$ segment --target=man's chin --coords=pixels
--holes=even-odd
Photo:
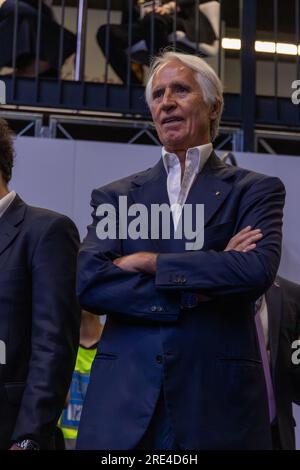
[[[161,141],[163,144],[165,148],[170,147],[175,149],[184,147],[184,144],[185,140],[179,135],[172,134],[174,135],[170,135],[170,134],[161,139]]]

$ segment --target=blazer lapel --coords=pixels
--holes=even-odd
[[[193,204],[204,204],[204,225],[207,226],[213,216],[219,209],[232,189],[232,185],[222,179],[224,170],[226,167],[219,159],[213,151],[207,162],[203,169],[197,176],[187,198],[186,203]]]
[[[169,204],[169,199],[167,191],[167,174],[164,167],[162,159],[160,159],[157,164],[146,173],[138,175],[133,181],[132,186],[130,193],[132,198],[134,202],[138,203],[142,203],[151,208],[151,204],[160,204],[165,203]]]
[[[191,204],[194,209],[196,204],[204,204],[204,225],[206,226],[214,215],[219,209],[231,191],[232,185],[224,180],[228,173],[223,170],[227,168],[219,159],[213,151],[203,169],[197,176],[191,188],[185,204]],[[151,204],[161,204],[166,203],[169,207],[169,199],[167,189],[167,174],[164,167],[162,159],[157,163],[147,174],[138,175],[133,182],[133,188],[130,192],[133,202],[144,204],[147,208],[149,214],[151,214]],[[177,252],[185,251],[185,244],[188,240],[184,236],[184,229],[181,239],[174,239],[174,231],[173,218],[170,216],[170,239],[164,239],[160,236],[158,240],[152,240],[153,247],[161,252]],[[150,226],[149,222],[149,236],[151,239]],[[195,212],[193,209],[193,220]]]
[[[197,204],[204,204],[204,229],[208,226],[212,218],[219,210],[230,193],[232,188],[232,184],[224,180],[228,175],[227,168],[219,159],[213,151],[207,162],[203,169],[197,176],[193,184],[186,201],[186,204],[190,204],[194,206]]]
[[[274,378],[274,375],[277,358],[280,332],[280,327],[282,315],[282,295],[279,282],[276,280],[269,290],[266,293],[266,298],[268,313],[268,318],[269,338],[271,357],[271,365]]]
[[[163,240],[161,237],[161,230],[159,230],[159,239],[153,239],[151,236],[151,228],[150,224],[151,220],[151,206],[154,204],[160,205],[165,204],[169,205],[169,199],[167,189],[167,174],[164,167],[162,159],[160,159],[156,165],[152,168],[146,174],[138,175],[133,182],[130,194],[132,201],[128,201],[128,204],[137,203],[145,205],[149,216],[148,219],[148,236],[155,250],[160,252],[165,250],[166,246],[170,245],[170,240]],[[171,216],[170,225],[170,234],[171,238],[174,230],[172,217]]]
[[[9,247],[18,234],[20,230],[20,223],[23,221],[26,209],[26,204],[16,194],[16,197],[2,217],[0,219],[0,255]]]

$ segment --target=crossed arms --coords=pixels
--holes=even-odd
[[[185,291],[198,291],[211,298],[219,298],[225,296],[244,295],[254,300],[269,288],[275,277],[280,262],[282,215],[285,192],[282,184],[278,178],[264,178],[252,185],[247,194],[241,201],[236,219],[235,235],[222,253],[215,250],[162,254],[142,252],[123,257],[121,240],[99,240],[96,235],[97,222],[96,209],[100,203],[116,204],[117,195],[108,191],[98,190],[93,193],[92,204],[94,208],[93,223],[88,230],[88,234],[79,254],[78,294],[81,305],[85,308],[99,314],[105,312],[122,314],[164,322],[173,321],[180,312],[181,294]],[[186,282],[182,285],[175,281],[179,274]],[[159,306],[158,312],[151,309],[153,305]],[[256,229],[260,228],[261,232],[253,232],[249,227]]]

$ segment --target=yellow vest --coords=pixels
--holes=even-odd
[[[83,404],[89,380],[91,366],[97,351],[97,345],[93,348],[89,349],[79,346],[75,367],[70,387],[70,396],[68,406],[63,411],[59,421],[59,425],[63,432],[65,439],[76,439]]]

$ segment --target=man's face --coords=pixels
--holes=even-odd
[[[201,89],[194,75],[194,72],[179,61],[175,60],[168,63],[164,66],[154,75],[152,84],[150,110],[160,141],[165,147],[167,151],[174,152],[183,150],[210,142],[210,120],[216,118],[216,111],[213,111],[210,106],[205,103]]]

